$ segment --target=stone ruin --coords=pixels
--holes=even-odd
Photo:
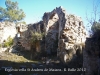
[[[83,22],[81,18],[71,14],[67,14],[65,9],[63,7],[59,7],[53,10],[54,11],[44,13],[43,19],[44,27],[45,27],[44,29],[46,33],[46,50],[48,54],[52,54],[53,52],[57,53],[57,56],[65,63],[69,62],[70,61],[78,55],[82,53],[83,48],[86,37],[86,33],[85,28],[83,24]]]
[[[16,34],[16,30],[15,23],[7,22],[0,22],[0,44],[2,44],[5,39],[6,41],[8,37],[11,36],[11,38],[14,38]]]
[[[45,35],[44,40],[40,41],[40,45],[38,45],[39,49],[41,49],[41,51],[46,51],[47,55],[54,55],[60,58],[60,59],[63,63],[67,63],[79,55],[83,53],[82,52],[84,44],[86,37],[86,33],[85,28],[83,24],[83,22],[81,18],[72,14],[70,14],[66,13],[66,10],[62,7],[57,7],[57,8],[50,12],[45,12],[43,16],[42,21],[39,22],[34,24],[30,24],[29,23],[28,28],[25,32],[21,32],[24,33],[23,36],[23,42],[22,40],[23,45],[27,50],[27,48],[31,49],[31,44],[30,46],[28,40],[32,37],[31,34],[31,32],[38,32],[43,33],[44,31]],[[25,43],[26,41],[26,45]]]
[[[25,24],[21,23],[15,24],[17,23],[6,21],[1,21],[0,24],[0,44],[1,46],[0,47],[1,51],[0,49],[1,52],[6,51],[11,48],[4,48],[4,46],[3,46],[6,41],[7,41],[8,37],[12,38],[13,40],[14,38],[14,42],[13,45],[16,45],[17,42],[16,37],[17,39],[17,34],[19,34],[19,31],[22,32],[26,31],[27,30],[27,26],[26,28]],[[20,28],[18,31],[18,26]],[[12,51],[12,50],[11,49],[11,51]]]
[[[24,48],[24,49],[29,50],[31,50],[31,46],[29,40],[32,36],[31,37],[31,32],[36,32],[45,33],[45,36],[41,42],[40,40],[40,45],[38,46],[41,51],[46,51],[47,55],[55,55],[60,58],[60,60],[64,63],[66,63],[77,57],[78,55],[82,54],[82,52],[84,44],[86,37],[86,33],[85,28],[83,24],[83,22],[81,18],[82,17],[74,16],[76,15],[66,13],[66,11],[63,7],[59,6],[61,7],[56,7],[53,11],[49,12],[45,12],[43,16],[42,21],[39,22],[34,24],[31,24],[24,28],[26,30],[22,31],[24,27],[19,26],[20,30],[16,32],[21,34],[21,39],[19,39],[19,40]]]
[[[34,32],[45,33],[45,37],[40,42],[39,46],[38,46],[41,51],[46,51],[47,55],[53,55],[53,54],[57,56],[63,63],[67,64],[72,61],[74,64],[72,65],[71,63],[70,67],[74,67],[81,64],[81,67],[86,68],[82,75],[100,75],[100,47],[100,31],[95,33],[91,38],[87,38],[86,40],[86,33],[84,25],[82,20],[81,17],[75,16],[76,15],[66,13],[66,10],[62,7],[57,7],[57,8],[50,12],[46,12],[44,13],[42,21],[39,22],[34,24],[29,24],[27,27],[23,26],[17,26],[19,27],[19,31],[16,32],[16,28],[14,26],[13,28],[14,30],[10,31],[14,33],[14,34],[11,34],[15,36],[15,34],[19,33],[21,34],[21,39],[20,39],[15,42],[20,41],[25,50],[31,50],[31,46],[29,41],[31,37],[32,37],[31,32]],[[4,31],[4,29],[2,29],[7,27],[8,26],[2,27],[6,24],[4,22],[0,22],[0,39],[2,39],[2,37],[4,34],[2,36],[2,34]],[[79,62],[76,62],[76,58],[81,58],[77,61]],[[7,32],[9,32],[11,28],[6,29],[8,30]],[[14,25],[12,24],[14,23],[10,24],[8,25]],[[4,33],[7,34],[6,32]],[[9,35],[5,35],[7,36]],[[0,42],[2,42],[1,40]],[[70,75],[69,73],[68,75]]]
[[[83,51],[83,67],[87,69],[85,70],[87,71],[83,72],[83,75],[100,75],[100,30],[96,32],[95,32],[91,38],[87,38],[85,44],[85,49]]]

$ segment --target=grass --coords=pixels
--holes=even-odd
[[[27,59],[22,56],[18,56],[18,55],[6,52],[5,52],[0,55],[2,58],[0,60],[5,60],[18,63],[28,62],[32,62],[37,63],[39,61],[35,61],[29,60]]]
[[[25,58],[22,56],[18,56],[18,55],[6,52],[5,52],[1,54],[0,55],[0,67],[7,67],[11,66],[11,67],[19,69],[21,67],[19,66],[23,66],[22,65],[27,67],[28,68],[32,68],[32,65],[30,64],[34,64],[32,63],[36,64],[40,61],[29,60]]]
[[[12,67],[14,69],[20,69],[21,66],[25,66],[26,68],[27,70],[27,68],[32,69],[33,68],[32,64],[35,64],[36,66],[36,68],[43,69],[47,68],[47,69],[51,68],[55,69],[60,68],[58,69],[62,68],[63,69],[62,65],[58,65],[56,62],[52,65],[49,65],[43,64],[43,66],[39,66],[38,62],[41,62],[39,61],[32,61],[27,59],[22,56],[19,56],[11,53],[5,52],[3,53],[1,53],[0,56],[0,67]],[[26,72],[22,71],[18,71],[16,72],[10,72],[11,74],[16,75],[34,75],[32,74],[36,75],[34,74],[41,75],[61,75],[62,74],[63,75],[80,75],[78,71],[78,73],[75,72],[75,73],[72,74],[72,71],[71,73],[70,71],[71,74],[69,74],[70,73],[66,71],[66,72],[61,71],[63,72],[56,72],[46,71],[48,72],[40,71],[24,71]],[[4,75],[6,74],[0,74],[0,75]],[[66,67],[65,65],[64,69]],[[8,71],[7,74],[6,75],[8,75]],[[73,65],[75,65],[74,63]]]
[[[13,38],[11,38],[10,35],[4,43],[4,47],[9,47],[13,45]]]

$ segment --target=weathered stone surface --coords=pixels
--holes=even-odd
[[[4,40],[8,40],[6,39],[10,36],[12,37],[10,38],[14,38],[17,32],[16,33],[16,28],[14,23],[8,22],[0,22],[0,43],[3,43]]]
[[[85,27],[84,27],[82,19],[80,17],[70,14],[66,13],[66,10],[62,7],[57,7],[57,8],[50,12],[48,12],[44,13],[42,21],[41,21],[37,23],[28,25],[28,27],[26,27],[22,25],[18,25],[17,28],[17,33],[20,34],[20,38],[18,39],[16,39],[15,43],[20,42],[22,47],[26,50],[31,50],[31,46],[30,42],[29,42],[32,36],[32,34],[30,33],[34,32],[45,33],[45,37],[39,42],[37,47],[34,49],[37,49],[37,53],[40,50],[44,50],[49,54],[53,55],[53,53],[57,55],[64,63],[66,63],[70,61],[82,53],[83,46],[85,41],[86,36]]]
[[[63,62],[70,61],[76,53],[78,49],[82,49],[79,47],[82,47],[82,44],[84,44],[86,37],[86,33],[85,28],[83,24],[83,22],[81,18],[71,14],[67,14],[65,9],[63,7],[59,7],[53,10],[54,11],[44,13],[43,20],[45,26],[46,36],[46,49],[48,53],[48,54],[52,54],[52,52],[56,52],[57,51],[58,58],[59,56]],[[77,48],[76,46],[77,43]],[[58,48],[58,52],[57,50]]]
[[[45,37],[46,35],[45,43],[46,41],[45,47],[46,45],[46,50],[48,54],[52,54],[52,52],[56,52],[57,51],[58,41],[58,35],[59,29],[58,29],[59,27],[59,23],[58,22],[59,18],[56,12],[52,11],[53,12],[44,13],[43,20],[45,28],[44,29],[46,33]]]
[[[21,37],[25,37],[26,38],[25,36],[22,36],[23,33],[25,35],[25,32],[27,30],[27,26],[22,23],[16,24],[12,22],[4,21],[4,22],[0,22],[0,43],[2,46],[3,47],[3,44],[4,44],[4,40],[6,42],[7,39],[8,39],[8,37],[11,37],[12,39],[14,39],[13,45],[15,46],[17,43],[18,42],[18,39],[19,37],[17,35],[21,35]],[[4,48],[1,48],[1,52],[4,51]],[[7,52],[13,52],[13,49]],[[24,33],[23,32],[24,32]],[[25,40],[24,41],[25,41]],[[6,51],[6,50],[5,51]]]
[[[44,33],[42,32],[44,32],[44,28],[43,21],[40,21],[40,22],[32,24],[29,24],[26,31],[24,32],[23,32],[22,36],[25,36],[22,38],[23,44],[22,42],[23,48],[24,46],[26,50],[31,50],[31,45],[30,40],[32,37],[32,32]],[[41,47],[42,47],[42,49],[44,45],[39,43],[41,43],[41,41],[36,42],[38,43],[34,43],[36,44],[36,48],[35,48],[37,51],[38,53],[41,49]],[[24,40],[25,40],[25,41],[24,42]],[[43,46],[42,46],[42,45],[43,45]]]
[[[74,55],[76,55],[78,49],[80,49],[80,52],[82,52],[81,49],[82,49],[81,46],[82,48],[82,43],[84,44],[86,36],[85,28],[83,24],[83,22],[81,18],[74,15],[68,14],[67,14],[65,9],[63,7],[59,7],[50,12],[45,12],[43,16],[43,21],[40,21],[40,22],[28,25],[28,29],[22,33],[20,29],[21,35],[21,39],[20,41],[22,45],[24,48],[29,50],[31,49],[31,45],[30,44],[29,39],[32,37],[31,32],[40,32],[45,33],[45,38],[40,43],[37,48],[43,50],[44,50],[48,53],[46,54],[50,54],[52,55],[53,53],[57,54],[58,57],[61,58],[62,61],[65,62],[72,59]],[[68,57],[68,60],[67,59]]]
[[[85,48],[83,51],[83,67],[87,69],[86,70],[84,74],[82,75],[100,75],[100,31],[96,32],[91,38],[88,38],[86,39]]]

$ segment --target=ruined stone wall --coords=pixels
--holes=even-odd
[[[59,37],[60,35],[59,40],[59,45],[58,43],[59,46],[58,51],[59,49],[58,55],[62,60],[62,61],[66,62],[70,61],[76,56],[77,58],[77,54],[76,53],[78,49],[82,51],[82,47],[84,44],[86,36],[85,28],[83,24],[83,22],[81,18],[74,15],[69,15],[64,19],[66,19],[65,22],[62,22],[61,25],[63,25],[64,29],[63,27],[62,30],[60,32]]]
[[[45,28],[46,34],[46,49],[48,53],[48,54],[52,54],[53,50],[55,53],[57,50],[57,55],[63,62],[67,62],[71,60],[74,57],[72,56],[76,57],[73,55],[76,55],[77,50],[81,50],[80,53],[82,53],[82,49],[86,38],[86,34],[85,27],[84,27],[82,19],[80,17],[66,13],[66,11],[63,7],[59,7],[53,10],[54,11],[44,13],[43,20]]]
[[[27,35],[26,31],[27,29],[27,25],[26,25],[22,23],[15,24],[14,22],[4,21],[5,22],[0,22],[0,43],[3,47],[4,40],[5,41],[9,38],[7,37],[12,37],[10,38],[14,39],[13,46],[16,46],[18,41],[22,43],[21,44],[25,47],[26,47],[27,51],[29,48],[29,43],[25,41],[27,40],[25,38],[27,37],[24,35]],[[18,34],[20,34],[20,37],[23,39],[18,40]],[[6,51],[6,50],[7,49],[3,50]],[[12,48],[11,52],[13,50]],[[19,31],[18,29],[19,27]],[[28,46],[27,47],[27,45],[28,45]]]
[[[86,39],[85,48],[83,51],[83,67],[86,68],[86,72],[83,73],[83,75],[100,75],[100,31],[96,32],[91,38],[88,38]]]
[[[53,12],[46,13],[44,14],[43,19],[45,27],[44,30],[45,28],[45,42],[46,50],[48,54],[52,54],[52,52],[56,52],[58,47],[58,41],[59,27],[59,23],[58,22],[59,18],[56,12],[52,11]]]
[[[30,44],[28,43],[31,37],[32,37],[31,32],[38,32],[43,33],[44,31],[45,35],[45,36],[40,45],[41,45],[39,49],[45,50],[48,53],[46,54],[50,54],[52,55],[53,53],[57,55],[61,60],[62,61],[65,63],[69,62],[70,61],[75,58],[80,56],[80,54],[82,55],[83,46],[86,38],[86,33],[85,28],[83,24],[83,22],[81,18],[72,14],[70,14],[66,13],[66,10],[62,7],[58,7],[53,10],[54,11],[49,12],[45,12],[43,16],[43,21],[40,21],[40,22],[28,25],[28,29],[27,30],[22,32],[22,42],[21,40],[23,47],[27,48],[30,47]],[[27,42],[27,47],[26,45]]]
[[[3,43],[4,40],[8,40],[6,39],[10,36],[12,37],[10,38],[14,38],[17,32],[16,33],[16,28],[14,23],[8,22],[0,22],[0,43]]]
[[[24,47],[24,50],[31,50],[31,45],[32,33],[36,32],[41,33],[45,32],[44,31],[43,25],[43,21],[40,21],[40,22],[32,24],[28,24],[27,26],[24,26],[24,30],[22,29],[23,27],[22,26],[18,26],[20,27],[21,37],[18,41],[21,42],[22,47]],[[41,48],[40,44],[38,45],[39,47],[39,49],[41,49],[40,46]],[[26,30],[25,31],[25,29],[26,29]],[[41,43],[41,45],[42,45],[42,44]],[[37,47],[37,48],[38,48],[38,47]]]
[[[43,17],[43,21],[40,21],[40,22],[25,26],[24,26],[20,24],[16,26],[20,28],[16,33],[20,34],[20,39],[15,42],[17,43],[18,41],[22,43],[21,44],[25,49],[30,50],[31,48],[30,42],[29,42],[32,36],[31,32],[34,32],[45,33],[45,37],[44,38],[40,43],[41,43],[39,47],[42,47],[38,49],[42,49],[46,51],[48,53],[46,54],[51,54],[51,56],[54,52],[64,63],[66,63],[79,55],[79,53],[82,53],[83,46],[86,36],[85,27],[84,27],[82,19],[80,17],[66,13],[66,10],[62,7],[58,7],[53,10],[54,11],[44,13]],[[12,33],[14,32],[12,31],[11,31]]]

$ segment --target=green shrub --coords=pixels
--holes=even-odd
[[[25,21],[21,22],[26,25],[26,22]]]
[[[2,47],[2,44],[0,44],[0,47]]]
[[[36,32],[34,33],[32,33],[32,37],[31,42],[33,42],[31,43],[36,42],[42,39],[44,35],[44,33],[40,33]]]
[[[91,29],[93,32],[94,34],[95,32],[100,30],[100,22],[94,22],[91,28]]]
[[[7,39],[7,41],[5,41],[4,46],[5,47],[11,47],[13,44],[13,39],[9,36]]]

